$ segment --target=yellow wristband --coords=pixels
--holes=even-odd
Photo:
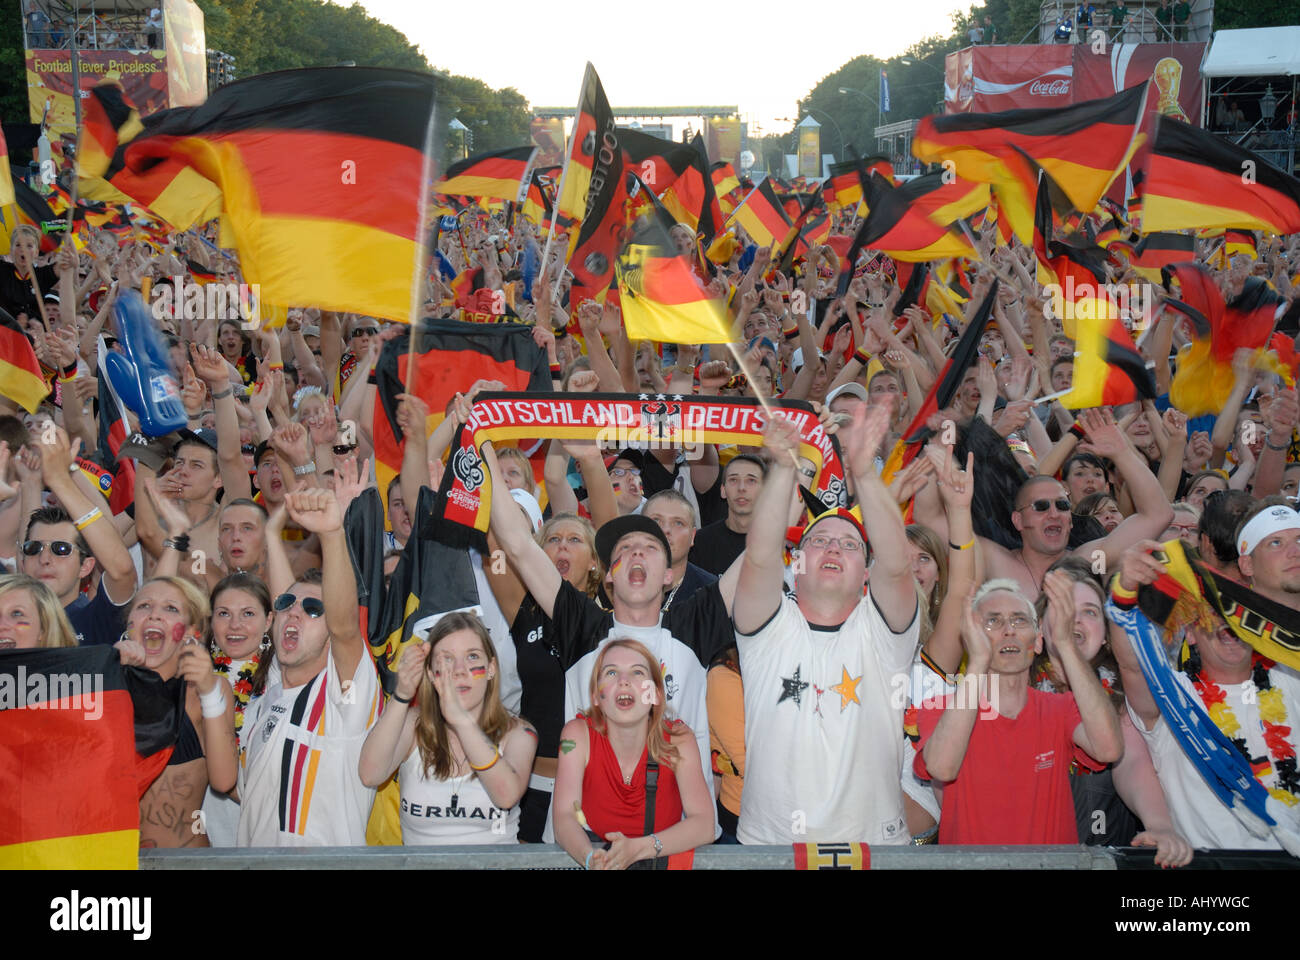
[[[75,521],[75,526],[78,531],[81,531],[103,516],[100,509],[96,507]]]
[[[1127,600],[1134,600],[1138,596],[1137,591],[1132,591],[1125,588],[1121,585],[1120,574],[1117,573],[1111,587],[1112,594],[1116,599]]]
[[[976,542],[976,538],[973,536],[970,541],[962,545],[958,545],[950,541],[947,543],[952,550],[959,551],[964,551],[972,548]]]
[[[470,762],[469,764],[472,770],[479,772],[486,771],[496,764],[501,758],[500,746],[496,746],[495,749],[495,754],[493,759],[487,764],[483,766],[477,766]]]

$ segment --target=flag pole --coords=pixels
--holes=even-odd
[[[423,148],[420,189],[417,204],[417,237],[415,248],[410,302],[408,352],[405,389],[409,391],[414,381],[417,337],[424,292],[427,286],[428,264],[425,254],[425,246],[428,236],[428,205],[430,184],[433,174],[433,147],[436,113],[436,90],[432,95]]]
[[[753,383],[754,379],[752,371],[743,354],[738,348],[736,343],[729,341],[725,344],[745,375],[748,382]],[[777,416],[777,412],[767,398],[756,388],[754,393],[769,420]],[[789,451],[793,466],[798,470],[798,459],[793,451]]]

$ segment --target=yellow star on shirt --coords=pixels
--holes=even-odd
[[[851,703],[861,704],[857,694],[856,688],[862,677],[851,678],[846,668],[842,667],[842,679],[840,683],[830,688],[831,692],[838,694],[841,698],[841,713]]]

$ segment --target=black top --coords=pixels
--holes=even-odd
[[[671,603],[683,603],[688,600],[700,589],[716,582],[718,577],[704,570],[698,566],[688,561],[682,581],[675,591],[671,589],[666,598],[666,604],[671,596]]]
[[[64,608],[80,646],[111,645],[119,640],[125,628],[126,605],[118,606],[112,603],[101,584],[92,599],[82,595]]]
[[[511,634],[516,650],[516,666],[522,686],[521,713],[537,730],[539,742],[536,756],[552,758],[557,757],[561,730],[565,722],[564,711],[565,694],[564,673],[554,641],[553,622],[544,614],[531,595],[526,595],[511,625]]]
[[[719,576],[726,571],[745,549],[746,535],[732,531],[724,521],[718,521],[698,531],[689,556],[690,561],[711,574]]]
[[[36,296],[32,288],[29,277],[25,279],[19,277],[13,263],[0,263],[0,306],[16,318],[19,313],[25,313],[30,317],[39,317],[39,312]],[[56,291],[58,277],[57,270],[51,266],[34,267],[35,275],[43,295]]]

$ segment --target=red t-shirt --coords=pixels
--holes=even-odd
[[[1073,695],[1044,693],[1030,687],[1027,704],[1013,720],[989,710],[977,719],[957,778],[944,786],[938,839],[941,844],[1078,844],[1079,836],[1069,777],[1071,761],[1076,755],[1091,768],[1099,765],[1073,744],[1073,732],[1082,720]],[[943,701],[928,700],[917,713],[920,736],[913,770],[923,779],[930,779],[922,754],[943,713]]]
[[[646,767],[649,750],[644,750],[630,785],[625,785],[617,758],[607,737],[597,732],[588,721],[589,755],[584,774],[582,792],[582,810],[591,830],[602,837],[617,831],[628,837],[645,837]],[[681,821],[683,811],[678,787],[671,767],[661,762],[659,766],[655,804],[655,831],[662,831]]]

